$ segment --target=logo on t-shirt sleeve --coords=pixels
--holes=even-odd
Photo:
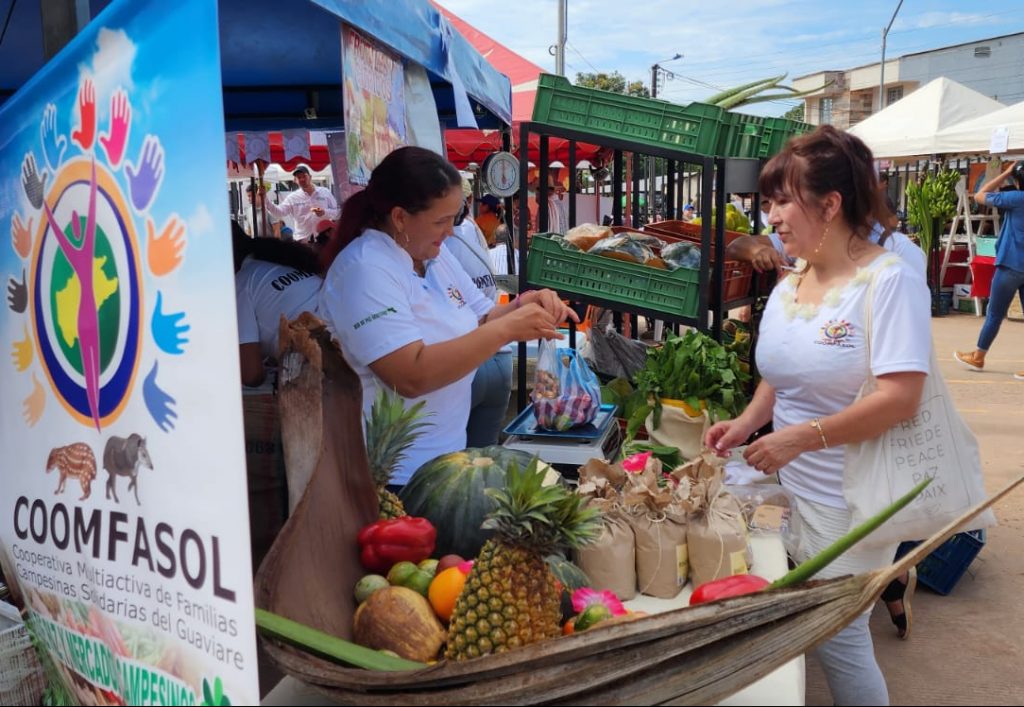
[[[450,299],[455,303],[457,307],[461,308],[466,305],[466,301],[459,289],[453,286],[449,286],[447,289],[447,293]]]
[[[825,346],[837,346],[843,348],[854,348],[853,337],[854,339],[855,330],[852,324],[844,320],[828,320],[820,329],[821,336],[815,343]]]

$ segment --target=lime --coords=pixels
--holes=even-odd
[[[354,593],[357,604],[361,604],[364,601],[374,592],[379,589],[389,586],[388,580],[384,577],[379,575],[371,574],[360,579],[355,586]]]
[[[403,561],[394,565],[388,573],[387,579],[390,584],[396,586],[405,586],[405,582],[413,573],[418,571],[418,567],[414,563],[407,561]]]

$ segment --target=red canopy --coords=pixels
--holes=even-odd
[[[286,161],[283,140],[283,135],[279,132],[266,132],[269,145],[270,157],[269,163],[278,163],[287,171],[291,171],[300,164],[305,164],[315,171],[320,171],[331,163],[327,147],[323,145],[309,144],[310,157],[296,156]],[[245,136],[241,134],[236,134],[239,150],[240,164],[248,164],[251,160],[247,158],[245,150]]]
[[[496,69],[509,77],[512,85],[513,147],[519,138],[518,124],[523,121],[531,121],[539,76],[544,70],[472,26],[437,3],[431,0],[433,5],[448,19],[456,30]],[[459,130],[446,130],[445,138],[449,160],[459,167],[464,167],[471,162],[481,164],[487,155],[501,149],[501,140],[499,131]],[[549,160],[568,163],[568,140],[552,138],[549,142]],[[577,143],[577,160],[587,160],[595,164],[600,164],[599,147],[581,143]],[[535,163],[539,161],[539,138],[531,135],[528,158]]]

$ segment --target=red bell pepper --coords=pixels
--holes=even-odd
[[[435,547],[436,539],[436,528],[425,518],[407,516],[395,519],[378,521],[363,528],[358,535],[358,540],[361,550],[361,562],[366,569],[379,574],[386,574],[393,565],[402,561],[417,563],[430,557]]]
[[[755,593],[764,589],[770,584],[767,580],[758,576],[747,574],[731,576],[705,583],[695,589],[690,598],[689,605],[694,605],[732,597]]]

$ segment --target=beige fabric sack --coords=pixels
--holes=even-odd
[[[645,426],[652,443],[659,445],[676,447],[684,459],[691,460],[699,456],[703,448],[703,440],[706,432],[710,426],[710,421],[706,410],[702,410],[700,415],[691,416],[681,407],[677,406],[676,401],[662,398],[662,412],[658,428],[654,429],[653,412],[645,420]]]

